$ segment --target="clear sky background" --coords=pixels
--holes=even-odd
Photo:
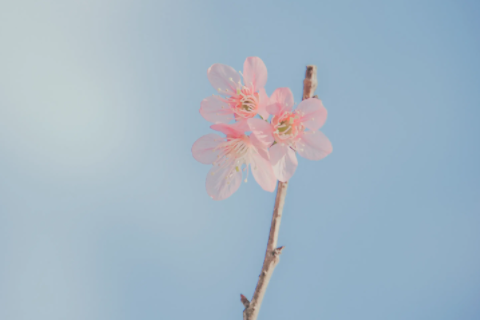
[[[212,63],[226,63],[240,71],[247,56],[261,56],[269,70],[268,95],[277,87],[290,87],[299,103],[306,64],[318,65],[319,94],[330,114],[322,130],[332,141],[334,153],[316,163],[301,158],[289,188],[278,244],[286,246],[266,294],[259,319],[388,320],[480,320],[480,108],[480,3],[476,1],[419,0],[401,1],[200,1],[162,0],[16,1],[0,0],[0,320],[32,320],[242,319],[241,292],[251,299],[264,256],[274,198],[251,179],[226,201],[213,202],[203,188],[209,167],[194,161],[189,148],[199,136],[213,132],[198,112],[201,100],[214,92],[205,73]]]

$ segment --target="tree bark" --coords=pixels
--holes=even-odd
[[[277,247],[278,237],[282,214],[288,185],[288,181],[283,183],[279,181],[277,187],[277,191],[271,225],[264,262],[251,303],[244,295],[241,295],[241,301],[245,307],[243,314],[243,320],[256,320],[269,282],[275,268],[279,261],[280,255],[284,247]],[[317,85],[316,66],[310,65],[307,67],[304,84],[302,100],[307,99],[312,97]]]

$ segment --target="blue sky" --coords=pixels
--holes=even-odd
[[[224,63],[240,70],[247,56],[261,56],[268,69],[267,94],[279,87],[290,87],[299,103],[306,64],[318,65],[318,93],[330,115],[322,131],[331,139],[334,152],[318,163],[299,158],[299,166],[290,184],[278,244],[286,246],[265,297],[259,319],[407,319],[466,320],[479,318],[480,272],[480,168],[479,125],[480,75],[479,4],[474,1],[129,1],[2,1],[0,7],[0,319],[241,319],[240,292],[251,298],[263,259],[275,194],[264,192],[252,179],[228,200],[214,203],[206,194],[204,184],[209,167],[194,161],[189,148],[198,137],[212,132],[198,111],[202,99],[214,93],[205,72],[212,63]]]

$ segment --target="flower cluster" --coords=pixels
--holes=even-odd
[[[214,123],[210,128],[226,135],[209,134],[197,139],[192,148],[193,157],[201,163],[213,165],[206,179],[207,193],[215,200],[222,200],[232,195],[239,188],[245,172],[245,183],[250,171],[255,179],[263,189],[270,192],[274,191],[277,179],[283,182],[288,181],[293,175],[298,165],[296,154],[311,160],[319,160],[327,156],[333,149],[327,137],[318,130],[326,121],[327,111],[320,100],[315,97],[301,101],[295,110],[293,94],[289,88],[277,88],[269,98],[264,88],[267,80],[267,68],[259,57],[249,57],[244,61],[243,74],[224,64],[214,64],[206,71],[210,82],[220,95],[212,95],[201,102],[200,114],[208,121]]]

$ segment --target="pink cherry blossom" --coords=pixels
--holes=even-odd
[[[249,57],[244,61],[243,74],[243,85],[241,81],[242,74],[236,71],[232,67],[222,64],[214,64],[208,69],[207,74],[209,81],[221,96],[212,95],[201,102],[200,114],[208,121],[214,123],[228,123],[233,120],[239,120],[252,118],[258,114],[264,118],[269,117],[265,107],[269,99],[264,89],[267,79],[267,70],[265,65],[261,59],[257,57]]]
[[[210,127],[214,130],[219,131],[227,136],[223,137],[217,134],[208,134],[198,139],[194,144],[192,148],[192,153],[195,159],[201,163],[213,165],[207,176],[206,183],[207,193],[215,200],[222,200],[227,198],[233,194],[239,188],[243,175],[245,171],[247,177],[250,170],[255,179],[263,189],[270,192],[274,191],[276,183],[276,179],[269,159],[268,146],[273,143],[273,135],[262,132],[260,123],[258,131],[247,136],[246,132],[250,130],[247,121],[243,120],[232,124],[215,124]],[[251,123],[260,122],[266,122],[259,119],[250,119]]]
[[[332,146],[329,140],[323,133],[317,130],[325,123],[327,116],[327,111],[320,100],[316,98],[304,99],[293,112],[294,99],[292,93],[289,88],[279,88],[272,94],[267,110],[273,116],[270,122],[271,127],[270,132],[264,128],[258,127],[257,123],[253,122],[249,124],[253,133],[258,134],[271,134],[276,142],[269,150],[271,163],[277,179],[283,182],[288,181],[293,175],[298,165],[298,162],[295,151],[301,156],[311,160],[319,160],[325,157],[332,152]]]

